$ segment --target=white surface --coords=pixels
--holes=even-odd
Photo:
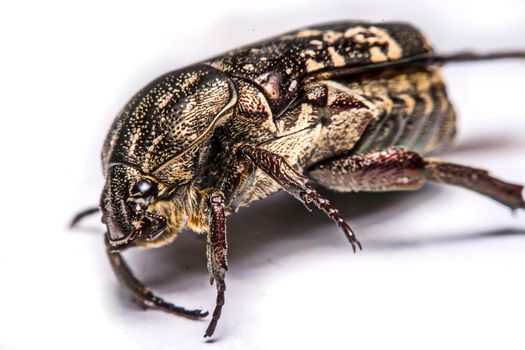
[[[73,233],[65,228],[73,212],[97,203],[102,181],[98,152],[113,116],[134,92],[157,75],[237,46],[306,25],[338,19],[403,20],[418,24],[438,50],[445,52],[466,48],[485,50],[525,46],[525,3],[521,1],[323,1],[267,1],[151,2],[145,3],[93,1],[83,6],[64,1],[2,3],[0,7],[1,58],[0,81],[2,172],[2,241],[0,255],[0,349],[68,348],[101,350],[113,345],[121,349],[277,349],[282,348],[391,349],[523,349],[525,312],[525,213],[513,216],[501,205],[461,189],[433,186],[416,193],[352,195],[329,195],[360,236],[365,250],[355,256],[337,228],[319,213],[310,214],[292,199],[282,194],[258,203],[229,218],[230,266],[226,304],[212,345],[204,343],[202,336],[208,321],[196,322],[153,311],[140,312],[118,287],[105,258],[102,242],[103,227],[94,217]],[[502,178],[525,183],[525,112],[523,108],[525,85],[525,62],[506,62],[450,66],[443,72],[461,121],[457,149],[443,158],[488,169]],[[203,240],[187,232],[173,245],[159,250],[126,254],[139,276],[160,294],[182,305],[212,310],[216,291],[207,284]]]

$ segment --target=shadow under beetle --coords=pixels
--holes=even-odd
[[[135,278],[119,252],[132,246],[157,247],[173,242],[180,231],[187,227],[196,232],[207,234],[206,254],[212,283],[217,287],[216,306],[204,337],[214,334],[224,301],[227,260],[226,214],[283,189],[308,207],[312,205],[320,209],[341,228],[355,251],[361,244],[338,211],[308,183],[313,183],[339,192],[414,190],[431,181],[461,186],[487,196],[513,209],[524,208],[523,186],[508,183],[490,176],[487,171],[428,158],[449,145],[455,136],[455,114],[439,72],[440,66],[447,62],[510,58],[525,58],[525,51],[484,54],[464,53],[446,56],[436,54],[420,32],[409,24],[391,23],[340,22],[299,30],[229,52],[197,64],[165,74],[139,91],[117,116],[110,129],[102,149],[102,166],[106,180],[99,207],[78,214],[71,225],[76,224],[82,217],[100,211],[107,228],[105,239],[110,263],[120,281],[140,304],[190,318],[203,318],[209,313],[199,310],[189,310],[170,303],[157,296]]]

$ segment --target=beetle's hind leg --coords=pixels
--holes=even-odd
[[[399,149],[386,149],[386,150],[357,155],[344,156],[320,163],[313,166],[309,169],[308,175],[324,186],[341,192],[411,190],[419,189],[427,180],[464,187],[489,197],[513,209],[525,209],[523,186],[509,183],[490,176],[487,171],[483,170],[433,159],[425,159],[416,153]]]
[[[491,177],[488,171],[432,159],[428,159],[425,165],[425,175],[427,179],[432,181],[459,186],[469,189],[489,197],[507,206],[513,210],[518,209],[525,209],[524,186],[510,183]]]
[[[139,305],[145,309],[149,307],[192,319],[196,319],[204,317],[208,315],[208,312],[200,310],[201,309],[189,310],[184,308],[170,303],[157,296],[139,280],[134,275],[122,256],[119,251],[112,251],[106,237],[106,248],[110,263],[118,279],[121,283],[130,293],[133,298]]]

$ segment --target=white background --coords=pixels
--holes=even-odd
[[[462,189],[433,185],[415,193],[328,195],[358,233],[365,249],[355,256],[339,230],[319,212],[308,214],[300,204],[282,193],[229,217],[230,265],[226,305],[212,344],[206,344],[202,337],[208,321],[191,321],[159,312],[138,310],[120,289],[106,261],[102,241],[103,227],[97,218],[86,220],[78,231],[69,231],[66,224],[75,211],[97,204],[102,181],[99,159],[101,144],[114,115],[134,92],[158,75],[250,42],[306,25],[340,19],[395,20],[411,21],[423,30],[438,51],[447,52],[471,47],[481,51],[506,48],[525,48],[525,1],[510,1],[265,1],[118,2],[22,1],[0,4],[0,138],[1,154],[0,343],[0,349],[103,349],[115,346],[119,349],[268,349],[293,348],[358,349],[523,349],[525,345],[525,213],[510,214],[504,206]],[[460,131],[455,150],[443,155],[445,159],[490,169],[500,177],[525,183],[525,62],[506,61],[445,67],[444,75],[460,118]],[[172,246],[152,251],[135,251],[126,254],[138,275],[162,295],[184,306],[214,309],[215,288],[209,287],[204,255],[204,240],[187,231]]]

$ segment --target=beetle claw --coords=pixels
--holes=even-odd
[[[146,308],[149,307],[173,314],[191,319],[199,319],[208,316],[209,312],[201,309],[191,309],[189,310],[164,301],[162,305],[154,304],[150,306],[146,305]]]
[[[359,248],[359,250],[362,250],[362,246],[356,236],[348,225],[343,221],[338,221],[339,227],[341,227],[343,230],[349,242],[351,243],[353,251],[355,254],[357,252],[357,248]]]

